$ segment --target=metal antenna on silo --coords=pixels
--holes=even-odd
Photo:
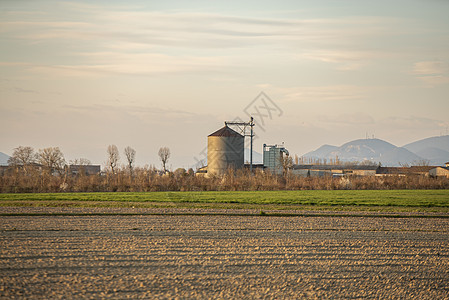
[[[249,122],[238,122],[230,121],[232,122],[225,121],[225,126],[231,125],[236,125],[244,137],[250,136],[250,171],[252,174],[253,160],[253,142],[254,132],[253,127],[255,126],[254,119],[255,118],[251,117]],[[246,129],[249,125],[250,127],[250,134],[247,134]]]

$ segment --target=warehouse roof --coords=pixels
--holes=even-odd
[[[313,170],[377,170],[378,166],[368,165],[293,165],[293,169],[298,170],[304,169]]]

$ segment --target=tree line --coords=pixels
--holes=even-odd
[[[158,152],[159,157],[163,169],[158,169],[153,166],[135,167],[136,150],[128,146],[123,151],[126,161],[126,165],[120,165],[120,154],[116,145],[109,145],[106,150],[107,156],[105,172],[100,172],[99,165],[95,173],[86,171],[91,166],[91,161],[85,158],[75,159],[67,162],[59,147],[49,147],[35,151],[31,146],[20,146],[14,149],[12,154],[8,161],[8,167],[0,167],[0,192],[55,192],[78,191],[93,192],[98,191],[137,190],[136,185],[145,185],[142,181],[151,181],[153,177],[168,173],[167,165],[171,155],[169,147],[161,147]],[[194,174],[192,169],[189,174]]]
[[[107,148],[108,160],[107,172],[101,174],[89,175],[85,172],[69,173],[65,167],[65,159],[59,148],[46,148],[36,152],[30,147],[17,147],[10,159],[10,166],[0,174],[0,193],[58,192],[139,192],[162,191],[229,191],[284,190],[330,190],[353,189],[367,190],[388,189],[449,189],[449,178],[432,178],[424,176],[394,176],[378,177],[372,176],[358,177],[354,176],[341,178],[325,177],[297,177],[287,170],[279,175],[273,174],[266,170],[257,169],[252,173],[247,169],[229,170],[222,176],[197,176],[193,169],[186,170],[181,167],[168,173],[167,164],[170,154],[168,147],[162,147],[158,152],[161,162],[162,170],[152,166],[138,167],[134,166],[136,151],[129,147],[125,148],[124,153],[127,164],[119,167],[120,154],[116,146],[112,145]],[[91,163],[86,159],[78,159],[70,162],[79,165],[87,165]],[[286,166],[292,163],[288,160]]]
[[[38,167],[54,175],[62,175],[67,168],[68,165],[84,166],[91,165],[91,161],[85,158],[81,158],[72,160],[67,163],[62,152],[59,147],[51,147],[40,149],[36,152],[32,147],[26,146],[20,146],[13,149],[13,153],[8,160],[8,165],[13,168],[19,169],[25,173],[29,173],[30,169]],[[107,160],[106,167],[114,174],[116,173],[119,166],[120,154],[116,145],[109,145],[107,148]],[[124,149],[124,153],[126,160],[126,168],[132,173],[134,166],[136,155],[136,150],[128,146]],[[167,163],[171,155],[169,147],[161,147],[158,152],[158,155],[161,161],[164,172],[167,172]]]
[[[373,176],[336,178],[330,177],[300,177],[290,174],[285,176],[272,174],[268,171],[255,170],[252,174],[248,169],[230,170],[222,176],[196,176],[191,168],[187,171],[181,168],[163,175],[153,167],[134,167],[132,176],[128,168],[118,168],[115,173],[108,172],[104,175],[86,175],[82,173],[70,176],[51,175],[32,169],[26,174],[17,169],[12,169],[0,176],[0,192],[5,193],[58,192],[151,192],[174,191],[246,191],[269,190],[347,190],[414,189],[449,189],[449,178],[433,178],[422,176],[397,176],[377,177]]]

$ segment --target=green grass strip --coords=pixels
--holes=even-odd
[[[231,191],[219,192],[215,191],[205,192],[153,192],[139,193],[135,192],[119,193],[46,193],[14,194],[0,194],[0,205],[23,202],[31,203],[35,201],[57,201],[71,203],[87,201],[94,202],[131,202],[180,203],[217,203],[266,205],[270,204],[285,205],[330,206],[373,206],[386,207],[390,206],[401,207],[434,207],[449,208],[449,190],[334,190],[330,191],[324,190],[306,191]]]
[[[260,217],[331,217],[346,218],[350,217],[365,218],[425,218],[448,219],[449,215],[418,214],[350,214],[320,213],[282,213],[274,212],[252,213],[233,213],[201,212],[166,212],[160,213],[156,212],[142,213],[101,212],[71,213],[58,212],[54,213],[36,212],[38,213],[0,213],[0,216],[8,217],[21,216],[28,216],[32,217],[41,216],[49,217],[66,216],[75,216],[73,217],[82,216],[223,216],[232,217],[237,216]]]

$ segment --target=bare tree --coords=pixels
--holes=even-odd
[[[286,176],[288,172],[288,170],[292,168],[293,164],[293,159],[288,155],[282,155],[280,156],[282,171],[283,171],[283,175]]]
[[[38,153],[38,162],[52,173],[56,171],[61,174],[66,162],[64,158],[63,154],[59,148],[60,147],[50,147],[48,148],[40,149]]]
[[[170,157],[170,149],[167,147],[161,147],[158,152],[159,157],[162,163],[163,168],[164,172],[167,172],[166,166],[167,162]]]
[[[294,159],[294,163],[298,165],[300,160],[300,157],[299,159],[298,155],[295,154]]]
[[[91,165],[91,161],[89,159],[83,158],[78,158],[80,159],[76,159],[69,161],[69,164],[74,165],[84,166]]]
[[[12,155],[8,160],[8,164],[11,166],[19,166],[23,169],[26,174],[27,172],[28,166],[36,162],[37,156],[32,147],[26,146],[20,146],[16,148],[15,147]]]
[[[426,159],[420,159],[422,160],[413,161],[413,165],[416,166],[430,166],[430,160]]]
[[[133,164],[135,160],[136,151],[132,148],[128,146],[124,149],[124,152],[128,163],[128,167],[131,175],[132,175],[133,168]]]
[[[12,155],[8,160],[8,164],[11,165],[18,166],[16,165],[24,166],[29,165],[35,162],[36,160],[36,155],[33,148],[28,146],[24,147],[25,146],[20,146],[16,148],[15,147]]]
[[[118,149],[116,145],[109,145],[107,149],[108,159],[107,163],[108,165],[111,169],[112,173],[115,173],[115,170],[118,164],[118,162],[120,158]]]

